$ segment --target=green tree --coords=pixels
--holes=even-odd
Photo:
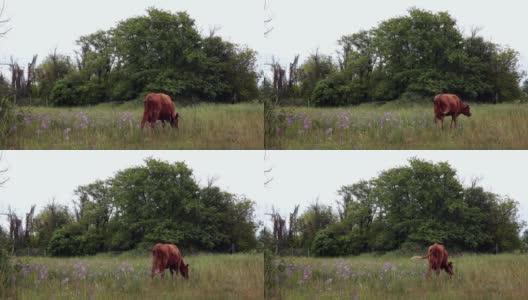
[[[458,179],[454,168],[446,162],[434,163],[414,158],[410,160],[408,165],[382,171],[378,176],[367,181],[363,180],[351,185],[343,186],[338,192],[341,198],[339,202],[339,222],[317,232],[312,243],[312,251],[318,255],[343,255],[371,251],[388,251],[404,248],[424,247],[433,243],[444,243],[451,249],[484,252],[511,251],[521,248],[520,231],[524,224],[518,220],[518,203],[511,199],[486,191],[474,181],[471,186],[465,188]]]
[[[523,251],[524,252],[528,251],[528,229],[525,229],[522,235],[521,239],[522,243]]]
[[[198,250],[223,252],[232,251],[244,251],[253,249],[258,245],[255,234],[257,227],[254,218],[254,202],[249,199],[226,192],[211,183],[205,187],[200,187],[194,179],[192,170],[183,162],[172,163],[147,158],[144,166],[138,166],[119,171],[115,176],[103,181],[99,180],[87,185],[78,187],[75,192],[77,199],[75,203],[75,221],[54,231],[49,243],[48,250],[52,255],[84,255],[113,250],[129,250],[135,248],[150,248],[154,243],[164,242],[176,244],[186,250]]]
[[[107,101],[120,101],[138,98],[148,92],[164,92],[175,98],[183,98],[200,99],[204,101],[231,103],[252,100],[258,96],[256,64],[256,52],[251,49],[226,41],[212,33],[206,37],[201,36],[196,27],[195,22],[186,12],[173,13],[155,8],[149,8],[146,15],[134,17],[121,21],[113,28],[80,37],[77,43],[80,48],[77,52],[77,70],[55,83],[49,94],[55,105],[77,105],[90,104]]]
[[[34,219],[33,228],[35,235],[34,239],[34,243],[37,248],[46,249],[53,234],[57,230],[73,221],[73,218],[69,211],[68,207],[64,205],[57,204],[53,201],[45,206]]]
[[[48,55],[43,61],[36,69],[36,80],[38,87],[38,93],[41,98],[48,100],[52,93],[53,88],[58,81],[65,78],[70,73],[74,72],[75,68],[71,60],[68,56],[60,54],[55,51]]]
[[[321,80],[325,78],[336,71],[336,67],[334,64],[331,56],[323,55],[316,51],[316,53],[309,56],[305,61],[299,68],[298,73],[298,79],[300,82],[300,90],[301,96],[309,100],[315,88],[317,83]]]
[[[527,79],[523,81],[522,86],[523,97],[525,100],[528,99],[528,79]]]
[[[458,94],[466,100],[495,103],[517,99],[522,96],[519,84],[525,73],[519,70],[519,53],[510,48],[501,46],[486,40],[475,29],[469,37],[464,37],[458,28],[456,20],[446,12],[435,13],[411,7],[407,15],[391,18],[382,22],[376,27],[341,37],[339,41],[339,71],[335,74],[328,74],[310,82],[313,89],[310,100],[315,106],[329,106],[355,104],[376,100],[392,100],[413,95],[413,98],[430,101],[432,95],[446,92]]]
[[[310,248],[315,237],[317,232],[328,227],[336,222],[336,217],[333,212],[331,206],[323,205],[317,202],[310,205],[301,216],[297,220],[300,233],[300,245],[304,248]]]

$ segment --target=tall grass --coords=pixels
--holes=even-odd
[[[290,299],[525,299],[528,294],[528,255],[501,254],[503,255],[468,255],[449,258],[454,262],[455,274],[451,279],[444,271],[437,277],[434,273],[430,280],[425,277],[427,266],[427,260],[412,260],[408,257],[403,257],[387,255],[379,257],[363,256],[348,258],[283,258],[275,261],[281,271],[276,277],[275,298]]]
[[[10,135],[0,148],[5,149],[263,149],[264,143],[263,105],[255,103],[247,103],[231,105],[217,104],[207,104],[178,108],[181,117],[180,122],[180,128],[176,130],[168,126],[164,129],[159,123],[153,131],[150,127],[141,130],[139,126],[142,116],[143,108],[140,102],[134,102],[118,105],[103,104],[89,107],[67,108],[26,107],[18,112],[21,122],[15,126],[10,126]]]
[[[380,105],[366,104],[354,107],[338,108],[286,108],[288,112],[284,117],[285,121],[275,124],[275,133],[268,141],[269,148],[276,149],[350,149],[354,150],[389,149],[528,149],[528,105],[511,103],[494,105],[488,104],[471,104],[473,116],[469,118],[462,115],[458,117],[458,129],[449,129],[451,118],[445,117],[445,131],[435,127],[432,105],[403,103],[397,102]]]
[[[167,269],[164,280],[158,276],[152,281],[150,277],[150,265],[151,261],[147,254],[143,257],[124,255],[117,256],[101,255],[92,257],[74,258],[50,258],[46,257],[30,258],[17,258],[15,264],[17,271],[13,277],[11,287],[0,298],[21,299],[180,299],[259,299],[263,297],[264,285],[263,256],[256,254],[217,255],[206,255],[186,256],[185,262],[189,264],[189,281],[178,275],[172,279]]]

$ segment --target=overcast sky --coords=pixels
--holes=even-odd
[[[171,162],[180,161],[185,161],[190,168],[194,170],[194,174],[202,186],[206,184],[209,177],[217,177],[216,185],[227,191],[240,195],[244,195],[256,202],[256,216],[258,220],[262,220],[265,212],[266,203],[263,199],[263,167],[264,151],[259,151],[3,151],[0,163],[0,169],[9,169],[5,176],[10,180],[0,190],[0,213],[5,213],[9,205],[20,215],[25,214],[30,208],[32,204],[37,204],[37,212],[54,198],[59,203],[71,206],[74,196],[73,192],[78,186],[91,183],[98,179],[104,180],[114,175],[117,171],[134,166],[143,165],[144,159],[150,157],[157,158]],[[6,226],[5,216],[0,216],[0,224]]]
[[[80,36],[93,33],[99,30],[106,30],[115,26],[117,22],[128,18],[145,14],[148,7],[154,7],[172,11],[187,11],[196,22],[197,26],[204,34],[208,33],[210,28],[219,27],[218,34],[230,41],[239,44],[244,44],[255,50],[262,48],[264,40],[263,35],[264,30],[263,19],[263,2],[259,0],[108,0],[53,0],[49,1],[35,0],[6,0],[5,17],[10,19],[9,25],[12,29],[5,38],[0,39],[0,62],[7,62],[11,55],[20,62],[25,64],[31,60],[33,54],[38,54],[40,61],[56,47],[60,53],[73,55],[76,48],[75,42]]]
[[[528,70],[528,44],[525,22],[528,9],[528,2],[517,0],[487,1],[477,0],[438,0],[434,1],[416,0],[374,0],[366,1],[334,0],[266,0],[270,2],[265,15],[273,18],[271,27],[275,28],[268,36],[264,47],[260,52],[269,57],[273,54],[284,64],[291,62],[296,54],[301,54],[301,61],[318,47],[321,53],[334,54],[337,49],[337,41],[341,36],[377,26],[383,20],[397,16],[405,15],[409,8],[414,7],[435,11],[448,11],[458,22],[458,26],[467,33],[473,27],[482,27],[481,34],[496,43],[508,45],[521,53],[522,70]]]
[[[37,204],[37,211],[55,198],[58,203],[70,205],[76,187],[113,176],[118,171],[133,166],[142,165],[145,158],[152,157],[172,162],[185,161],[194,171],[195,177],[204,185],[209,177],[218,177],[217,185],[230,192],[248,197],[256,202],[256,219],[268,222],[268,214],[274,206],[283,215],[291,212],[296,204],[301,204],[301,212],[318,198],[321,203],[335,206],[337,191],[341,186],[377,176],[381,171],[398,166],[406,165],[409,158],[416,157],[436,162],[447,161],[455,168],[460,179],[467,185],[473,177],[480,177],[483,188],[498,194],[512,197],[520,203],[520,218],[528,222],[528,186],[526,182],[526,171],[528,167],[528,151],[267,151],[264,161],[264,151],[3,151],[0,169],[8,168],[6,176],[10,179],[0,190],[0,212],[5,212],[10,205],[19,215],[27,212],[32,204]],[[264,178],[263,170],[272,168],[271,172]],[[269,179],[273,179],[265,188],[263,182]],[[4,218],[0,217],[0,224],[6,225]]]
[[[301,61],[318,47],[322,53],[335,54],[338,39],[343,35],[374,27],[385,19],[406,14],[410,6],[436,11],[448,11],[458,22],[458,26],[467,33],[473,26],[482,28],[481,34],[497,43],[510,46],[520,52],[522,69],[528,71],[528,41],[525,37],[525,29],[522,25],[528,6],[525,1],[515,0],[492,1],[460,0],[427,1],[419,0],[382,0],[360,1],[338,0],[164,0],[55,0],[51,1],[31,0],[6,0],[5,14],[11,21],[9,25],[12,29],[5,38],[0,39],[0,62],[7,62],[11,56],[25,65],[35,53],[42,59],[55,48],[62,53],[73,55],[76,48],[75,42],[80,36],[115,26],[118,21],[145,13],[145,9],[152,6],[173,11],[187,11],[196,21],[198,28],[205,33],[212,27],[221,27],[219,34],[233,42],[247,45],[259,52],[259,68],[267,68],[264,64],[270,62],[272,55],[284,64],[289,63],[296,54],[301,54]],[[274,28],[267,37],[262,36],[265,30]],[[263,21],[270,18],[271,22],[266,26]],[[268,1],[267,10],[263,7]]]
[[[448,161],[457,171],[458,176],[466,185],[470,184],[472,178],[481,178],[480,185],[489,191],[502,195],[507,195],[520,202],[520,218],[528,222],[528,184],[526,184],[526,171],[528,167],[528,151],[268,151],[265,167],[273,169],[268,177],[274,180],[266,186],[264,198],[274,200],[270,202],[283,215],[289,214],[297,203],[302,211],[319,197],[320,203],[331,205],[335,208],[335,202],[338,198],[337,191],[341,186],[355,183],[362,179],[369,179],[375,177],[382,171],[394,167],[406,165],[409,158],[415,157],[435,162]]]

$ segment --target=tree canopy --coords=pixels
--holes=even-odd
[[[457,26],[456,20],[447,12],[436,13],[412,7],[406,15],[385,20],[373,28],[342,36],[338,41],[339,48],[337,62],[329,60],[327,56],[320,55],[320,67],[316,56],[309,56],[298,69],[307,76],[301,76],[299,82],[300,89],[293,88],[293,92],[299,90],[293,97],[303,97],[313,106],[332,106],[356,104],[373,101],[385,101],[411,97],[425,99],[439,93],[454,93],[460,95],[465,100],[494,103],[521,98],[520,81],[524,75],[519,68],[519,53],[513,49],[496,44],[481,37],[475,29],[466,37]]]
[[[26,221],[29,227],[24,230],[30,233],[21,247],[46,249],[47,254],[57,256],[89,255],[101,252],[151,248],[156,243],[174,243],[185,251],[207,251],[214,252],[245,251],[256,248],[257,244],[255,235],[258,225],[254,219],[254,202],[244,197],[229,193],[214,185],[211,180],[206,186],[200,186],[194,177],[192,169],[182,162],[171,163],[151,158],[146,160],[144,165],[129,168],[119,171],[112,177],[105,180],[98,180],[86,185],[79,186],[76,190],[73,210],[53,202],[44,207],[33,220]]]
[[[232,103],[256,99],[258,92],[257,84],[258,76],[256,68],[256,51],[225,40],[212,31],[207,35],[202,35],[197,29],[194,19],[186,12],[172,12],[150,7],[145,15],[129,18],[118,23],[115,27],[82,36],[76,42],[78,47],[75,57],[64,56],[55,52],[46,57],[36,69],[36,78],[33,82],[31,91],[26,92],[36,98],[44,99],[55,105],[62,106],[82,105],[110,101],[124,101],[139,98],[150,92],[162,92],[181,100]]]
[[[511,251],[522,248],[520,232],[524,225],[518,218],[518,203],[513,199],[487,191],[473,181],[470,186],[465,187],[457,176],[456,170],[446,162],[433,163],[415,158],[408,161],[408,165],[389,169],[382,172],[376,177],[343,186],[338,191],[339,198],[337,214],[331,208],[318,204],[312,205],[293,223],[297,229],[296,238],[286,247],[311,249],[310,253],[321,256],[356,255],[364,252],[421,249],[433,243],[442,243],[454,251],[488,252]]]

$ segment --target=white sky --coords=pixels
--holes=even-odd
[[[256,220],[264,220],[265,207],[263,199],[263,167],[264,151],[3,151],[0,163],[0,169],[8,168],[8,172],[4,175],[10,179],[0,190],[0,213],[6,212],[9,205],[20,215],[26,214],[33,203],[37,205],[37,212],[54,198],[59,203],[71,206],[74,195],[74,191],[78,186],[91,183],[98,179],[104,180],[112,176],[118,171],[134,166],[144,165],[144,159],[150,157],[161,159],[171,162],[184,161],[194,171],[194,175],[202,187],[206,184],[208,178],[217,177],[216,185],[229,192],[239,195],[243,195],[256,202]],[[5,216],[0,216],[0,224],[6,227],[7,223]]]
[[[525,1],[515,0],[492,1],[464,0],[425,1],[421,0],[374,0],[366,1],[334,0],[124,0],[54,0],[50,1],[34,0],[6,0],[6,16],[12,20],[9,25],[12,29],[5,38],[0,39],[0,62],[7,62],[11,56],[25,66],[34,54],[38,54],[40,61],[56,47],[60,53],[74,55],[75,40],[84,35],[115,26],[118,21],[145,13],[145,9],[152,6],[173,11],[187,11],[205,34],[211,27],[220,26],[219,34],[234,43],[245,44],[259,52],[259,66],[268,70],[264,63],[269,63],[273,55],[283,64],[290,63],[295,54],[301,54],[301,61],[318,47],[322,53],[335,54],[338,39],[343,35],[374,27],[385,19],[406,14],[407,9],[413,6],[434,11],[448,11],[458,22],[459,27],[467,33],[473,27],[483,27],[481,34],[497,43],[511,46],[520,52],[522,69],[528,71],[528,41],[525,37],[525,29],[522,25],[528,6]],[[272,26],[274,30],[264,39],[263,32]],[[273,18],[268,27],[264,26],[264,19]],[[268,1],[268,9],[264,11],[264,1]]]
[[[272,168],[270,176],[273,180],[265,189],[264,198],[274,200],[269,202],[283,215],[290,214],[296,204],[300,204],[301,212],[318,197],[321,203],[336,207],[335,202],[338,198],[337,191],[341,186],[355,183],[362,179],[369,179],[377,176],[382,171],[394,167],[406,165],[409,158],[415,157],[435,162],[445,161],[449,162],[465,185],[469,185],[472,178],[478,177],[482,179],[479,184],[487,190],[502,195],[508,195],[520,203],[520,219],[528,222],[528,184],[526,184],[526,171],[528,167],[528,151],[267,151],[266,168]],[[270,210],[271,206],[266,208]]]
[[[9,180],[0,190],[0,212],[5,212],[9,205],[19,214],[27,212],[32,204],[37,204],[37,211],[54,198],[58,203],[70,205],[75,187],[113,176],[118,171],[133,166],[142,165],[145,158],[152,157],[172,162],[185,161],[194,171],[195,177],[204,185],[211,176],[219,177],[216,184],[223,189],[236,194],[245,195],[256,202],[256,219],[268,222],[268,214],[274,206],[283,215],[291,212],[296,204],[301,204],[301,212],[319,196],[319,202],[335,206],[337,191],[341,186],[377,176],[381,171],[398,166],[406,165],[409,158],[416,157],[436,162],[447,161],[455,168],[460,179],[467,185],[474,176],[482,178],[480,184],[487,190],[512,197],[520,203],[520,218],[528,222],[528,186],[526,182],[526,171],[528,167],[528,151],[267,151],[264,162],[264,151],[3,151],[0,169],[7,167]],[[262,170],[270,168],[272,172],[265,178]],[[264,180],[273,179],[267,186],[263,186]],[[4,218],[0,216],[0,224],[6,225]]]
[[[8,62],[11,55],[25,65],[31,60],[33,54],[39,54],[39,62],[57,47],[59,53],[73,55],[76,48],[75,42],[80,36],[93,33],[99,30],[106,30],[115,26],[117,22],[134,16],[145,15],[148,7],[154,7],[172,11],[187,11],[196,22],[197,28],[205,34],[209,32],[210,28],[220,26],[217,34],[234,43],[246,45],[255,50],[263,48],[263,3],[259,0],[109,0],[6,0],[5,16],[11,20],[8,26],[12,28],[6,37],[0,40],[0,62]]]
[[[486,1],[478,0],[438,0],[434,1],[416,0],[371,0],[367,1],[333,0],[268,0],[270,4],[265,16],[274,17],[271,25],[274,29],[266,39],[265,47],[260,51],[265,57],[269,57],[273,54],[284,64],[291,62],[296,54],[301,54],[301,62],[309,53],[314,53],[317,47],[321,53],[333,55],[338,48],[337,41],[341,36],[377,26],[382,21],[389,18],[407,14],[408,8],[415,7],[435,11],[448,11],[458,22],[459,27],[468,33],[472,27],[482,27],[481,35],[499,44],[508,45],[521,53],[522,70],[528,70],[528,39],[526,39],[526,26],[523,26],[528,8],[528,2],[519,0]]]

